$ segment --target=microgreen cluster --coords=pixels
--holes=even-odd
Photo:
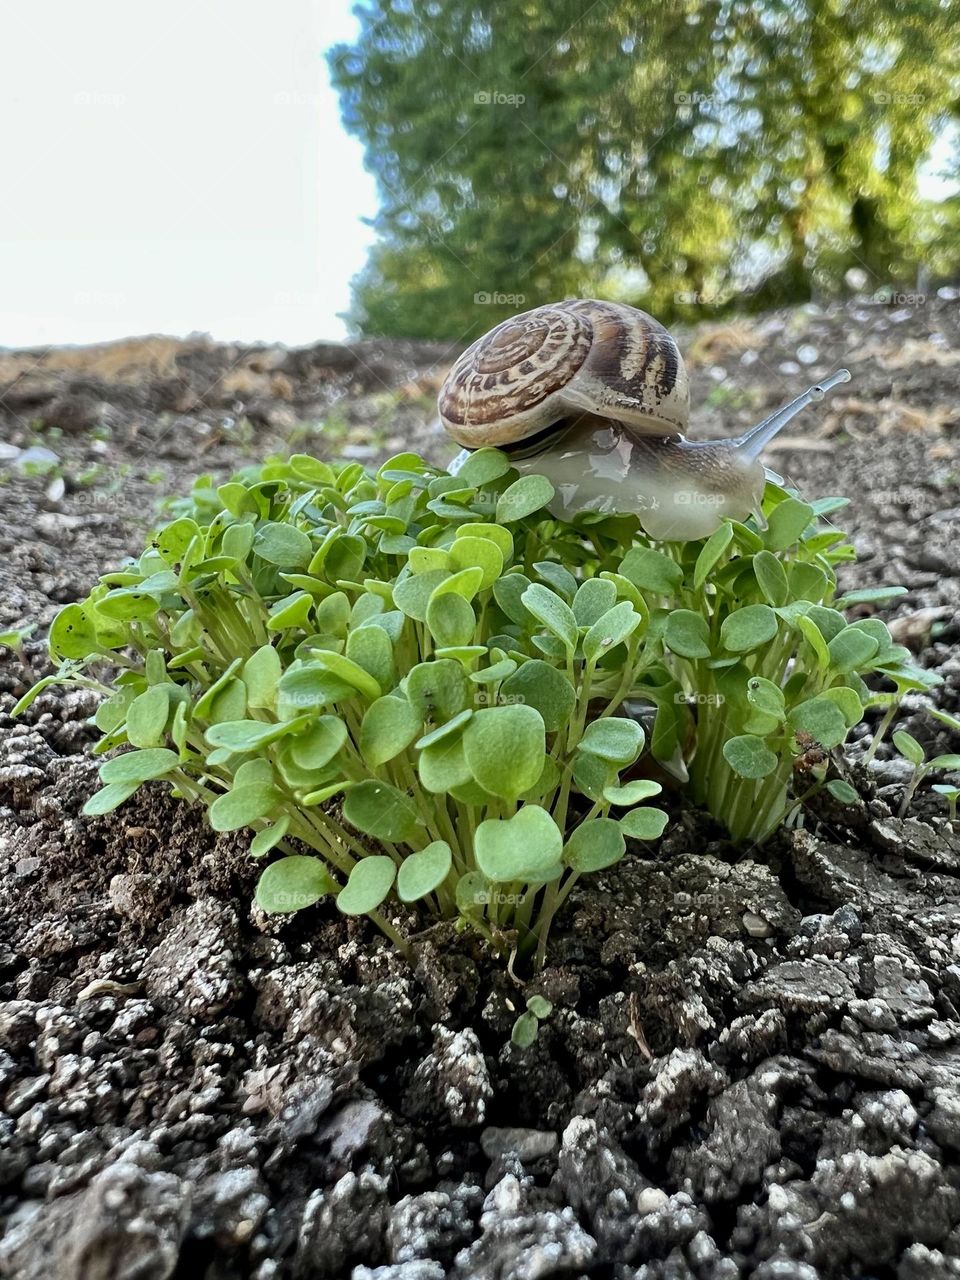
[[[651,547],[632,517],[579,516],[572,525],[549,518],[552,486],[537,474],[519,478],[504,454],[482,449],[454,477],[405,452],[369,475],[357,463],[332,467],[306,455],[265,463],[218,487],[204,476],[138,560],[104,576],[85,601],[62,609],[51,629],[49,647],[62,666],[21,701],[21,711],[51,679],[95,687],[108,695],[96,714],[100,753],[133,747],[104,761],[87,814],[107,814],[149,780],[166,779],[180,796],[204,804],[215,831],[251,830],[251,855],[265,862],[255,896],[266,912],[293,912],[331,894],[345,915],[368,915],[404,950],[407,944],[383,906],[389,897],[478,930],[499,949],[542,962],[551,921],[580,876],[614,866],[630,839],[656,839],[667,815],[646,803],[660,791],[647,765],[684,775],[690,763],[694,794],[741,840],[765,837],[789,811],[791,775],[813,746],[829,752],[862,717],[871,670],[912,688],[926,681],[875,618],[847,623],[844,605],[889,597],[890,590],[836,598],[835,564],[853,556],[843,534],[821,522],[840,500],[808,505],[771,484],[765,502],[767,525],[727,523],[706,542]],[[535,1031],[535,1009],[520,1034]]]

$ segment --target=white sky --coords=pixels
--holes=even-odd
[[[350,278],[362,267],[374,232],[359,221],[376,213],[375,184],[363,170],[360,143],[344,134],[323,54],[329,46],[356,34],[348,0],[169,0],[150,5],[123,0],[43,0],[43,4],[4,3],[0,11],[0,115],[3,131],[0,189],[0,346],[88,342],[140,333],[205,331],[220,339],[275,340],[295,344],[343,336]]]
[[[6,0],[0,8],[0,118],[3,128],[0,175],[0,346],[90,342],[141,333],[209,332],[218,339],[267,340],[297,344],[344,336],[350,279],[362,267],[374,235],[360,218],[373,216],[377,207],[374,179],[363,171],[360,143],[344,134],[324,57],[325,49],[357,32],[348,0],[197,0],[48,0],[28,5]],[[941,198],[957,189],[927,173],[926,194]],[[930,171],[947,158],[956,133],[936,147]]]

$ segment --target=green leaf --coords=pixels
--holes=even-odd
[[[764,677],[752,676],[747,680],[746,697],[750,706],[763,715],[773,718],[777,723],[782,722],[786,714],[784,693],[780,687]]]
[[[509,819],[488,819],[478,825],[475,835],[475,854],[477,866],[486,878],[493,883],[530,882],[541,883],[558,877],[562,872],[560,860],[563,849],[563,838],[552,817],[540,806],[527,804]]]
[[[608,579],[592,578],[581,583],[576,592],[572,606],[578,626],[590,627],[614,606],[617,601],[616,585]]]
[[[306,592],[294,592],[271,605],[268,613],[267,630],[271,632],[278,632],[291,628],[306,626],[313,603],[312,596]]]
[[[469,645],[473,638],[477,620],[473,607],[468,601],[458,594],[447,593],[431,599],[428,605],[426,615],[426,624],[438,646],[444,647]],[[496,552],[496,548],[490,543],[491,550]]]
[[[938,770],[953,771],[960,769],[960,754],[942,754],[935,757],[929,761],[929,768]]]
[[[618,716],[601,718],[588,724],[579,744],[579,750],[593,755],[622,767],[632,763],[639,756],[644,744],[644,730],[635,720]]]
[[[78,659],[87,657],[97,651],[97,639],[95,623],[89,613],[79,604],[74,603],[66,606],[58,612],[50,628],[48,642],[51,653],[57,659]]]
[[[522,596],[531,584],[530,579],[520,573],[511,572],[498,580],[493,587],[493,596],[498,606],[510,621],[525,630],[531,629],[535,620],[522,602]]]
[[[475,780],[489,793],[514,801],[525,791],[535,784],[541,773],[545,750],[545,731],[543,718],[533,707],[518,704],[483,709],[477,712],[466,726],[463,737],[466,761]]]
[[[619,571],[639,589],[661,594],[673,595],[679,587],[683,579],[683,570],[676,562],[660,552],[647,548],[634,548],[625,555]]]
[[[174,565],[181,560],[188,546],[200,533],[199,527],[193,519],[181,518],[172,522],[159,531],[153,542],[166,564]]]
[[[500,576],[503,570],[503,557],[497,546],[488,538],[458,535],[447,551],[451,568],[455,570],[477,567],[481,569],[482,575],[480,586],[481,590],[491,586]]]
[[[457,526],[455,537],[455,542],[463,538],[472,537],[484,538],[494,543],[500,552],[503,564],[507,564],[514,554],[514,540],[512,535],[505,527],[492,523],[469,523]]]
[[[414,744],[417,749],[426,749],[446,739],[460,736],[464,727],[474,713],[472,709],[466,708],[441,725],[424,735]]]
[[[569,653],[573,653],[578,642],[579,632],[575,616],[569,605],[553,591],[539,583],[534,583],[525,589],[521,597],[523,606],[563,644]]]
[[[751,779],[758,779],[766,777],[774,771],[778,764],[778,757],[766,744],[762,739],[748,735],[730,738],[723,744],[723,756],[735,773],[744,778]]]
[[[680,656],[693,659],[707,658],[711,656],[709,627],[705,617],[691,610],[679,609],[671,611],[667,619],[664,635],[664,641],[671,651]]]
[[[535,994],[528,999],[526,1003],[526,1007],[529,1012],[533,1013],[536,1018],[541,1021],[549,1017],[553,1009],[553,1003],[539,994]]]
[[[892,735],[894,745],[903,757],[916,766],[923,765],[925,758],[925,753],[920,743],[911,735],[905,731],[899,730]]]
[[[471,454],[461,465],[455,478],[463,484],[472,488],[477,488],[485,484],[489,484],[507,474],[512,465],[509,458],[503,453],[493,448],[481,448]]]
[[[126,734],[130,743],[137,747],[148,748],[157,746],[163,738],[170,710],[169,686],[157,685],[149,688],[135,698],[128,709],[126,723]]]
[[[269,816],[272,811],[283,799],[282,793],[273,784],[255,783],[231,789],[218,797],[211,805],[208,812],[211,827],[218,832],[226,832],[241,829]]]
[[[334,715],[323,715],[310,721],[305,731],[299,733],[291,739],[288,749],[291,760],[302,769],[319,771],[331,763],[347,742],[348,737],[347,728],[341,719]]]
[[[744,607],[728,614],[721,625],[720,636],[721,642],[725,648],[733,652],[747,652],[769,642],[778,632],[778,617],[768,605],[757,604]]]
[[[250,708],[271,709],[275,706],[277,687],[282,671],[281,659],[277,650],[272,645],[264,645],[253,653],[243,666],[242,676],[247,692],[247,704]]]
[[[286,813],[275,823],[261,829],[252,839],[249,850],[251,856],[255,858],[263,857],[275,847],[284,837],[289,829],[290,821],[290,816]]]
[[[768,518],[768,526],[763,539],[766,548],[771,551],[782,551],[796,544],[815,517],[811,506],[795,498],[788,498],[774,507]]]
[[[568,604],[572,601],[578,587],[578,581],[571,572],[561,564],[556,561],[542,561],[534,564],[534,568],[540,580],[562,597]]]
[[[447,576],[435,587],[428,605],[438,598],[448,593],[452,593],[462,597],[468,601],[472,600],[481,588],[484,578],[484,571],[476,566],[472,566]]]
[[[481,915],[490,903],[490,881],[478,871],[469,871],[460,877],[454,894],[459,912],[466,917]]]
[[[619,821],[620,828],[624,835],[631,838],[641,840],[651,840],[658,839],[663,833],[668,821],[668,814],[657,808],[647,807],[635,809],[623,816]]]
[[[269,914],[290,913],[310,906],[326,895],[337,892],[338,887],[323,862],[318,858],[306,855],[291,855],[280,859],[267,866],[261,874],[255,893],[255,901],[262,910]]]
[[[539,1023],[537,1018],[532,1012],[528,1011],[520,1015],[515,1021],[511,1031],[511,1043],[521,1050],[529,1049],[536,1041],[539,1030]]]
[[[415,546],[409,552],[408,561],[413,574],[422,574],[428,572],[441,572],[445,574],[449,572],[449,558],[446,548]]]
[[[555,492],[553,485],[544,477],[533,473],[521,477],[506,488],[499,498],[496,507],[495,517],[498,524],[508,524],[513,523],[545,507],[553,499]]]
[[[611,818],[601,817],[579,823],[571,834],[563,850],[563,860],[579,873],[596,872],[612,866],[622,858],[626,849],[624,837],[619,824]]]
[[[404,682],[406,696],[419,715],[422,722],[433,725],[447,721],[465,708],[470,692],[468,681],[461,665],[452,659],[438,659],[421,663],[411,669]]]
[[[421,732],[422,720],[411,704],[405,698],[389,697],[380,698],[368,707],[361,724],[359,739],[359,746],[362,756],[371,767],[375,768],[393,759],[406,749]]]
[[[256,751],[290,733],[297,732],[308,723],[308,717],[304,716],[295,720],[271,723],[243,719],[218,723],[210,726],[204,734],[207,742],[216,747],[224,747],[232,752],[241,753]]]
[[[343,815],[348,823],[359,830],[374,837],[398,843],[408,843],[417,831],[418,821],[416,806],[407,795],[389,784],[375,780],[363,780],[347,793],[343,806]]]
[[[834,607],[839,610],[844,610],[853,606],[868,603],[878,603],[885,604],[901,597],[907,593],[907,589],[902,586],[881,587],[857,589],[845,593],[834,602]]]
[[[584,655],[588,662],[594,662],[628,638],[640,626],[641,618],[629,601],[622,601],[609,610],[587,630],[582,642]]]
[[[771,606],[783,606],[788,598],[788,587],[787,574],[781,561],[767,549],[756,553],[753,559],[753,570],[763,595]]]
[[[343,655],[329,650],[315,649],[311,652],[311,659],[323,669],[354,689],[370,700],[374,700],[382,696],[382,691],[378,682],[357,663]]]
[[[559,731],[568,723],[576,704],[576,692],[564,674],[548,663],[536,658],[522,664],[501,684],[501,697],[530,706],[541,714],[546,732],[551,733]]]
[[[396,682],[396,672],[393,646],[386,631],[382,627],[369,625],[359,627],[349,633],[346,645],[346,658],[355,663],[371,677],[381,689],[390,689]]]
[[[106,784],[120,783],[125,784],[133,783],[137,785],[148,780],[159,778],[180,765],[177,753],[165,748],[151,748],[122,754],[111,759],[100,766],[99,775],[102,782]]]
[[[812,619],[806,616],[798,616],[795,620],[795,625],[807,641],[814,653],[817,666],[820,670],[826,671],[830,664],[830,654],[826,643],[820,630]]]
[[[434,569],[399,578],[392,591],[394,603],[406,616],[424,623],[429,603],[435,589],[451,575],[446,569]]]
[[[788,723],[795,732],[802,732],[810,735],[824,748],[829,749],[840,744],[846,736],[847,726],[843,713],[834,701],[823,696],[816,696],[794,707],[788,714]]]
[[[879,647],[877,639],[867,634],[862,630],[855,627],[847,627],[828,642],[828,650],[831,666],[842,674],[862,669],[877,652]]]
[[[353,916],[367,914],[377,909],[387,897],[393,885],[396,874],[396,866],[391,858],[381,855],[371,855],[362,859],[353,867],[346,885],[339,893],[336,900],[338,909],[345,914]]]
[[[287,570],[306,569],[310,563],[313,553],[313,547],[308,535],[290,523],[267,522],[258,526],[255,533],[253,548],[256,554],[270,563]]]
[[[646,779],[632,780],[621,786],[612,786],[604,788],[603,797],[610,804],[617,807],[624,807],[638,804],[645,800],[661,793],[662,789],[661,785],[654,781]]]
[[[397,878],[397,892],[401,902],[410,903],[427,896],[442,884],[450,872],[452,865],[452,853],[449,845],[443,841],[434,841],[421,851],[407,856],[401,864]]]
[[[844,805],[852,805],[858,803],[859,795],[849,782],[841,779],[832,779],[826,785],[827,791],[840,803]]]
[[[859,694],[852,688],[844,686],[837,686],[824,691],[822,696],[836,703],[844,717],[848,729],[860,723],[863,717],[863,705]]]
[[[694,569],[693,585],[695,590],[699,591],[706,581],[713,569],[722,557],[732,541],[734,534],[733,529],[729,523],[723,523],[705,542],[697,558]]]
[[[138,788],[140,784],[135,782],[116,782],[108,784],[93,794],[86,802],[82,809],[82,813],[87,816],[101,816],[114,810],[126,801]]]

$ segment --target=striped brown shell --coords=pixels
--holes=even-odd
[[[439,393],[439,412],[444,428],[453,439],[468,449],[484,446],[508,447],[545,431],[554,424],[586,412],[622,422],[638,434],[676,438],[683,435],[689,415],[689,384],[682,357],[670,333],[648,314],[630,306],[595,300],[572,300],[542,306],[506,320],[470,346],[451,369]]]

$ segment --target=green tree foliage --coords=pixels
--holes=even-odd
[[[641,6],[634,0],[429,0],[369,0],[357,9],[363,26],[356,46],[333,49],[331,63],[347,127],[362,140],[381,189],[380,240],[356,284],[353,320],[368,332],[469,339],[516,310],[571,293],[597,293],[643,305],[663,318],[797,300],[842,287],[845,271],[858,267],[872,290],[915,284],[918,270],[940,277],[958,268],[956,199],[939,203],[923,195],[917,178],[937,136],[956,125],[960,87],[956,0],[729,0]]]

